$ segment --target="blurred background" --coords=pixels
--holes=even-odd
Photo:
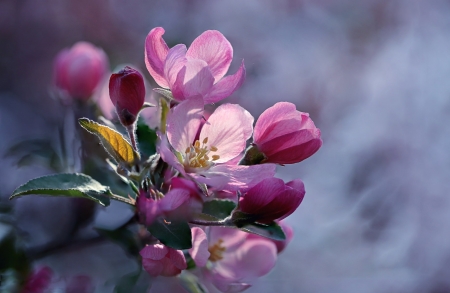
[[[308,112],[321,131],[324,144],[318,153],[300,164],[278,167],[278,175],[286,181],[298,178],[304,179],[307,193],[302,205],[286,221],[293,226],[295,236],[290,245],[280,256],[275,269],[246,292],[420,292],[438,293],[450,292],[450,200],[449,196],[450,160],[450,1],[389,0],[246,0],[212,1],[190,0],[179,1],[129,0],[0,0],[0,7],[0,198],[2,206],[12,205],[13,218],[24,234],[24,245],[32,249],[65,238],[79,215],[72,201],[56,198],[31,197],[8,201],[8,197],[16,187],[34,177],[52,173],[51,169],[39,164],[18,167],[15,159],[4,155],[11,145],[25,138],[43,138],[56,142],[59,134],[55,129],[64,122],[65,110],[49,93],[52,82],[53,59],[60,50],[84,39],[101,48],[108,54],[111,69],[122,63],[132,64],[144,73],[152,87],[156,86],[144,66],[144,39],[152,27],[161,26],[167,31],[164,37],[169,46],[179,43],[190,44],[195,37],[209,29],[221,30],[234,47],[234,58],[229,73],[234,73],[244,58],[248,77],[243,87],[224,102],[239,103],[256,117],[279,100],[295,103],[300,111]],[[41,259],[43,263],[50,264],[62,275],[91,275],[100,292],[108,292],[108,281],[133,271],[137,265],[116,244],[99,242],[86,247],[75,246],[55,256]],[[96,222],[124,221],[130,211],[114,205],[106,210],[99,209]],[[6,233],[7,227],[0,223],[0,236]]]

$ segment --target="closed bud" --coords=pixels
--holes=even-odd
[[[132,125],[136,120],[139,113],[144,103],[145,95],[145,89],[143,77],[138,71],[130,67],[127,66],[117,73],[111,75],[109,83],[109,92],[111,100],[115,107],[120,121],[125,127]]]
[[[86,42],[79,42],[69,49],[65,49],[58,54],[54,63],[54,82],[56,87],[64,96],[76,99],[86,100],[90,98],[96,88],[108,70],[108,60],[104,51]]]
[[[308,113],[297,111],[294,104],[286,102],[279,102],[262,113],[255,124],[252,156],[248,157],[248,161],[255,161],[262,157],[262,163],[267,163],[290,164],[300,162],[314,154],[322,146],[321,134],[320,130],[316,128]]]
[[[252,222],[256,222],[268,224],[274,221],[283,219],[293,213],[301,203],[305,194],[304,183],[299,179],[291,181],[286,184],[279,178],[272,177],[265,179],[248,190],[240,199],[239,204],[239,208],[232,213],[232,221],[239,226]]]

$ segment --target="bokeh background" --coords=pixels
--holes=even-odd
[[[86,40],[104,49],[110,59],[111,68],[124,63],[133,64],[145,74],[151,85],[156,86],[144,67],[144,39],[152,27],[161,26],[166,30],[165,38],[170,46],[179,43],[190,44],[196,36],[208,29],[217,29],[225,35],[234,47],[234,59],[229,72],[234,73],[243,58],[247,69],[247,81],[227,102],[239,103],[256,116],[277,101],[287,101],[297,104],[297,109],[309,113],[322,132],[323,146],[318,153],[302,163],[278,168],[278,175],[286,180],[300,178],[304,180],[307,192],[304,202],[287,221],[294,228],[295,236],[289,247],[281,254],[274,270],[246,292],[420,292],[439,293],[450,292],[450,127],[450,1],[391,0],[246,0],[212,1],[190,0],[177,1],[131,0],[0,0],[0,193],[2,205],[17,186],[34,177],[52,172],[39,164],[18,168],[13,159],[3,155],[10,145],[24,138],[47,138],[57,142],[56,128],[64,119],[65,112],[49,93],[52,77],[52,62],[57,52],[81,40]],[[13,215],[18,226],[26,232],[25,246],[32,248],[66,237],[77,214],[70,200],[30,197],[13,201]],[[64,274],[88,274],[98,283],[116,278],[135,269],[138,264],[131,261],[119,246],[108,243],[93,243],[88,247],[80,246],[43,260]],[[120,206],[112,206],[109,211],[98,210],[96,222],[120,221],[127,212]],[[97,292],[108,292],[108,285],[97,286]],[[7,229],[0,224],[0,235]]]

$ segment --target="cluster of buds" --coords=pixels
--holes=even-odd
[[[149,73],[160,87],[153,90],[161,95],[159,102],[160,122],[156,129],[155,154],[146,157],[139,149],[139,133],[135,132],[140,112],[149,105],[145,102],[146,93],[142,74],[128,66],[109,77],[109,97],[116,110],[118,119],[128,132],[128,139],[115,130],[84,118],[79,123],[90,132],[96,134],[115,162],[108,161],[122,179],[135,191],[126,198],[114,195],[108,187],[103,187],[97,182],[88,186],[97,190],[86,190],[86,184],[78,190],[92,200],[100,201],[91,194],[104,194],[134,206],[136,225],[148,228],[138,233],[142,244],[139,256],[145,269],[151,277],[170,277],[189,274],[196,276],[202,287],[223,292],[240,292],[251,286],[255,279],[266,274],[274,267],[278,255],[293,237],[292,229],[282,220],[292,214],[300,205],[305,195],[305,186],[299,178],[286,183],[281,179],[274,177],[277,165],[298,163],[313,155],[322,145],[321,135],[308,114],[298,111],[293,103],[280,102],[265,110],[256,121],[252,115],[238,104],[221,103],[210,115],[205,113],[205,105],[220,102],[239,89],[245,79],[244,61],[233,75],[226,75],[233,58],[233,47],[219,31],[206,31],[194,40],[189,48],[182,44],[169,48],[163,38],[164,29],[159,27],[151,30],[145,41],[145,63]],[[56,62],[57,86],[76,98],[84,99],[90,95],[104,72],[103,52],[85,43],[79,43],[70,50],[62,52]],[[22,186],[16,194],[25,194]],[[73,177],[80,181],[80,173]]]

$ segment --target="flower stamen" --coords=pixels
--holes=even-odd
[[[220,239],[214,245],[209,247],[208,250],[210,253],[210,255],[209,260],[213,262],[219,261],[219,260],[223,259],[223,254],[226,249],[222,244],[224,240]]]

